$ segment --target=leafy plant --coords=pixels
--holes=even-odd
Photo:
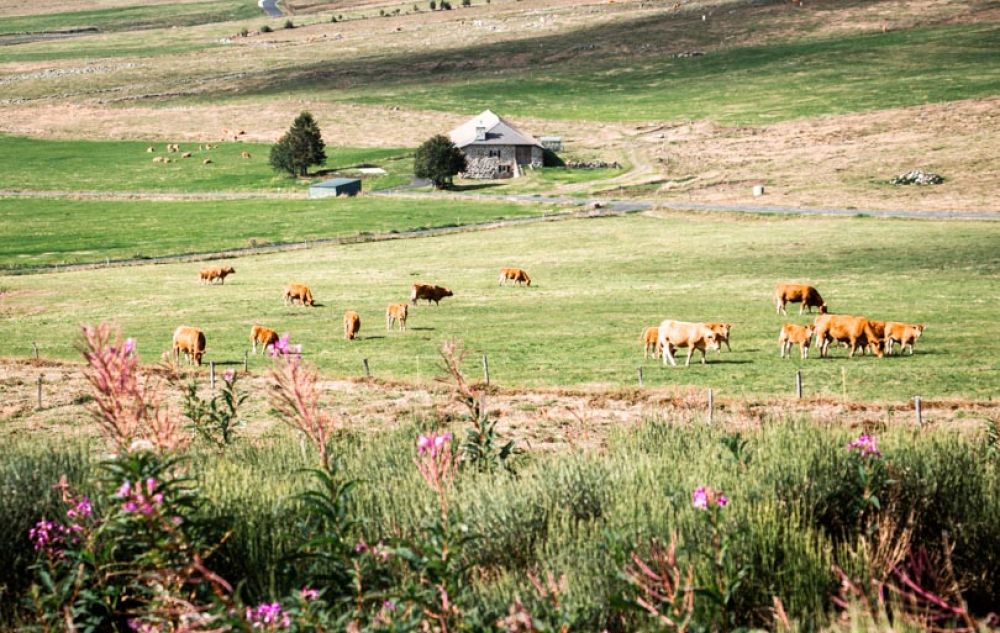
[[[326,160],[325,145],[319,128],[313,116],[308,112],[302,112],[294,121],[290,129],[270,148],[269,163],[274,170],[286,172],[292,176],[305,176],[310,166],[324,164]]]
[[[227,370],[224,374],[220,392],[207,400],[199,396],[198,381],[193,379],[186,387],[182,404],[183,413],[190,421],[188,427],[204,440],[220,448],[224,448],[234,442],[236,429],[244,425],[239,416],[239,410],[248,397],[247,393],[240,393],[237,387],[238,378],[233,370]]]

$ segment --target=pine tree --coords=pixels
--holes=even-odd
[[[451,185],[453,176],[466,170],[467,164],[465,155],[452,142],[447,136],[437,135],[425,142],[416,150],[414,161],[414,172],[416,177],[430,179],[439,190]]]
[[[326,162],[325,145],[322,139],[320,130],[313,116],[308,112],[302,112],[295,120],[289,130],[271,149],[269,159],[270,164],[276,171],[284,171],[293,176],[306,176],[309,166],[316,165],[322,165]]]

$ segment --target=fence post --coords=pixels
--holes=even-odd
[[[798,399],[801,399],[803,395],[802,378],[800,370],[796,370],[795,383],[796,395]]]
[[[711,426],[714,422],[714,392],[712,388],[708,388],[708,417],[709,423]]]
[[[43,378],[41,374],[39,374],[37,382],[37,392],[38,410],[42,409],[42,386]]]
[[[38,347],[36,342],[32,342],[33,354],[36,361],[39,357]]]
[[[484,373],[485,383],[488,387],[490,384],[490,378],[488,358],[485,352],[482,357],[483,371]]]
[[[916,420],[918,427],[922,427],[922,400],[919,395],[914,397],[914,404],[915,414]]]
[[[212,393],[214,393],[216,383],[216,379],[215,362],[211,360],[210,365],[210,385]]]
[[[363,360],[363,366],[366,378],[370,378],[371,375],[369,365],[369,361],[366,357]]]
[[[244,352],[244,363],[243,361],[244,369],[244,374],[248,373],[248,352],[246,349]]]
[[[638,383],[640,388],[644,387],[643,372],[643,368],[644,367],[640,366],[637,368],[638,374]]]

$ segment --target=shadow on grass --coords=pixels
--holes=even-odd
[[[449,191],[463,192],[464,191],[472,191],[497,187],[502,186],[502,183],[477,183],[473,184],[455,185],[448,188]]]

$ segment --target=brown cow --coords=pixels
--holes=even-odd
[[[251,330],[250,339],[252,343],[253,353],[256,354],[257,343],[261,343],[261,354],[264,354],[268,346],[273,346],[279,339],[278,333],[272,329],[259,325],[254,325]]]
[[[520,268],[501,268],[498,281],[499,285],[505,285],[507,280],[512,280],[517,285],[524,284],[530,287],[531,285],[531,280],[526,271]]]
[[[391,304],[387,306],[386,313],[386,330],[390,331],[394,322],[398,322],[399,330],[405,332],[408,313],[408,304],[403,303]]]
[[[671,365],[677,366],[673,354],[676,348],[687,347],[688,351],[685,366],[689,366],[693,352],[696,348],[701,352],[703,365],[707,363],[705,351],[707,346],[719,350],[719,344],[715,333],[703,323],[684,322],[667,319],[661,322],[659,328],[658,343],[662,351],[663,366],[669,361]]]
[[[189,364],[193,362],[200,366],[206,346],[206,339],[202,330],[196,327],[184,326],[180,326],[174,331],[172,349],[175,363],[179,361],[180,352],[184,352],[188,360]]]
[[[657,358],[661,352],[658,341],[659,337],[659,328],[655,326],[645,327],[641,336],[641,340],[644,345],[644,359],[648,358],[651,351],[653,358]]]
[[[359,313],[350,310],[345,312],[343,321],[344,325],[344,335],[347,340],[353,340],[357,335],[360,330],[361,324]]]
[[[716,334],[717,340],[720,343],[718,352],[721,352],[721,344],[725,343],[728,351],[731,351],[729,340],[730,332],[733,324],[725,323],[709,322],[704,324],[711,329]]]
[[[285,287],[284,296],[284,303],[287,305],[293,305],[297,299],[303,306],[314,306],[314,300],[310,289],[305,284],[292,283]]]
[[[452,290],[442,287],[433,285],[421,284],[413,284],[411,288],[411,303],[416,306],[419,299],[425,299],[429,303],[433,300],[437,306],[442,298],[453,296]]]
[[[803,314],[803,309],[808,308],[810,313],[813,307],[818,307],[821,314],[827,314],[827,306],[818,292],[814,287],[802,284],[779,283],[776,287],[774,293],[774,300],[776,307],[776,314],[781,313],[788,315],[785,307],[786,303],[800,303],[799,315]]]
[[[800,347],[800,358],[804,359],[808,358],[808,350],[813,336],[815,332],[815,326],[811,324],[806,326],[801,326],[793,324],[784,324],[778,339],[781,358],[790,357],[790,350],[793,344],[798,344]]]
[[[850,349],[850,357],[853,357],[856,350],[867,345],[874,346],[873,350],[877,357],[883,358],[882,341],[878,336],[875,328],[867,318],[853,316],[824,314],[815,318],[814,322],[816,339],[820,347],[821,357],[827,357],[829,350],[829,344],[833,341],[847,342]]]
[[[892,355],[894,343],[899,343],[901,352],[908,346],[910,351],[910,355],[913,356],[913,343],[922,336],[925,326],[921,324],[909,324],[897,322],[887,322],[885,325],[885,344],[887,353]]]
[[[235,274],[234,268],[230,267],[215,267],[201,270],[199,274],[200,281],[212,284],[215,280],[219,280],[221,284],[224,284],[224,280],[228,275]]]

